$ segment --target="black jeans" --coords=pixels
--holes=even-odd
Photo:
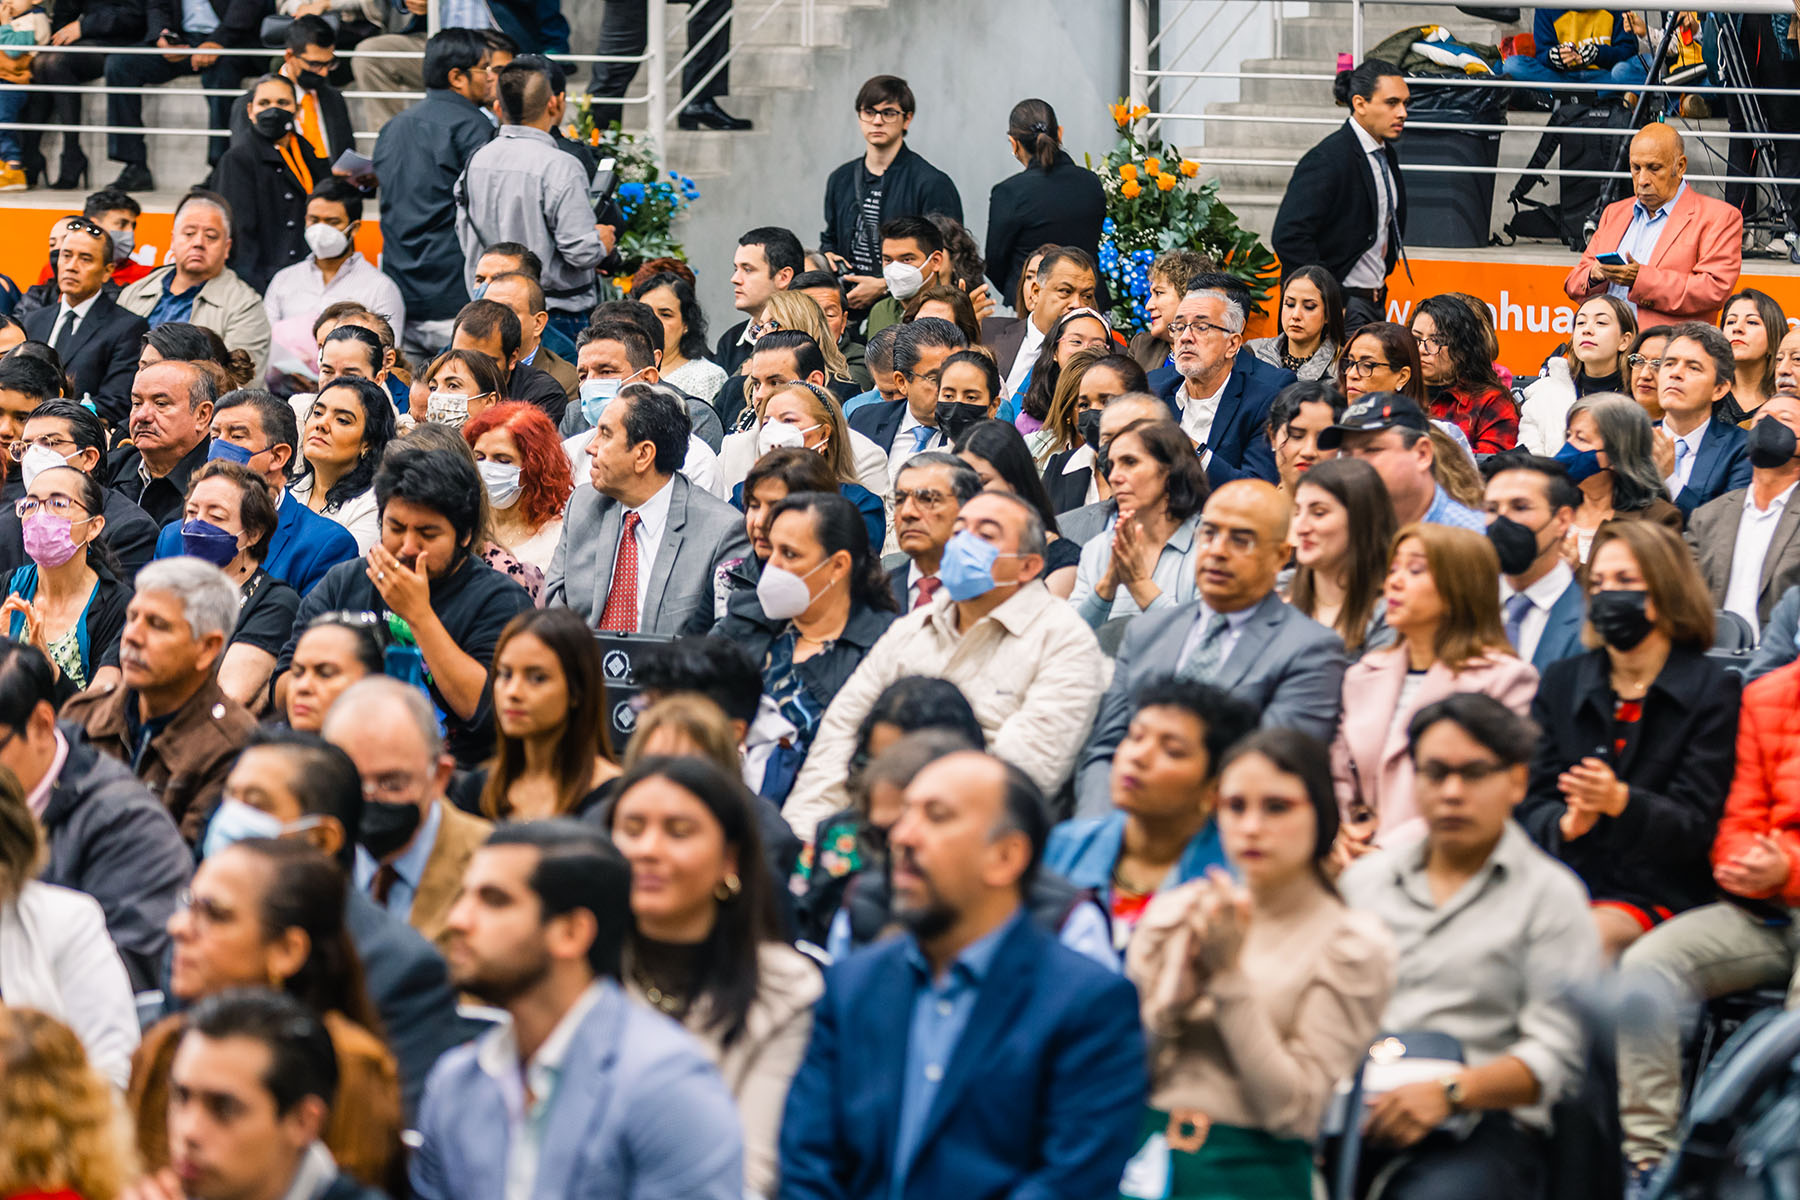
[[[1358,1195],[1365,1194],[1373,1178],[1397,1158],[1405,1160],[1388,1180],[1382,1200],[1540,1200],[1545,1195],[1548,1146],[1543,1136],[1526,1130],[1504,1113],[1491,1112],[1483,1116],[1467,1137],[1459,1140],[1445,1133],[1433,1133],[1408,1150],[1393,1154],[1369,1148],[1360,1165]]]
[[[695,46],[721,19],[727,23],[687,64],[683,72],[682,95],[700,86],[694,101],[710,100],[729,91],[729,67],[723,67],[701,87],[700,82],[724,56],[729,46],[732,0],[692,0],[687,27],[689,48]],[[596,55],[641,55],[647,47],[647,0],[607,0]],[[637,70],[637,63],[597,63],[589,87],[596,97],[624,97]],[[611,121],[622,119],[622,107],[617,105],[596,105],[593,111],[597,125],[604,130]]]
[[[195,73],[189,57],[171,63],[160,55],[113,55],[105,58],[105,79],[111,86],[154,87]],[[247,56],[222,56],[210,67],[198,72],[203,88],[237,90],[246,76],[258,73],[267,67],[264,59]],[[143,97],[135,94],[114,94],[107,97],[107,123],[112,126],[143,128]],[[107,149],[108,158],[122,163],[147,164],[147,154],[143,134],[108,134]],[[228,130],[233,96],[207,98],[210,129]],[[228,138],[209,137],[208,162],[215,165],[228,146]]]

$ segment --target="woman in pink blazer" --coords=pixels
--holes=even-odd
[[[1342,850],[1351,856],[1420,831],[1406,731],[1414,713],[1455,692],[1481,692],[1495,697],[1522,716],[1527,715],[1536,690],[1538,672],[1515,654],[1505,635],[1499,604],[1499,560],[1489,540],[1479,533],[1442,525],[1418,523],[1401,528],[1392,542],[1385,592],[1387,624],[1400,634],[1397,645],[1367,654],[1347,670],[1343,685],[1343,713],[1332,749],[1333,776],[1343,817]]]

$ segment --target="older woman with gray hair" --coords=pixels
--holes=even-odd
[[[1653,430],[1648,416],[1634,399],[1611,392],[1582,397],[1568,412],[1566,442],[1554,457],[1565,466],[1584,497],[1565,541],[1564,556],[1578,571],[1585,566],[1597,530],[1608,520],[1646,520],[1665,525],[1679,534],[1685,523],[1680,510],[1671,501],[1653,456]]]
[[[12,771],[0,767],[0,1007],[40,1010],[66,1023],[78,1037],[92,1065],[121,1090],[129,1081],[132,1056],[140,1041],[137,1015],[127,971],[109,936],[100,903],[83,893],[37,881],[44,851],[42,834]]]

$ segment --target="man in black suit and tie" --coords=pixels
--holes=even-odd
[[[1729,492],[1750,486],[1752,474],[1746,431],[1718,414],[1735,381],[1736,365],[1731,345],[1720,330],[1703,322],[1687,322],[1668,328],[1669,335],[1657,377],[1658,400],[1664,412],[1654,436],[1653,455],[1671,498],[1687,519],[1699,508]],[[1784,338],[1782,350],[1800,350],[1800,337],[1790,346]],[[1781,382],[1779,353],[1777,391],[1785,390]]]
[[[889,456],[889,480],[897,479],[900,469],[911,456],[929,449],[949,449],[950,441],[936,426],[936,411],[942,361],[968,345],[961,331],[947,319],[926,317],[907,323],[896,337],[893,354],[895,386],[903,390],[903,399],[867,404],[857,410],[850,419],[850,428],[877,443]]]
[[[142,338],[149,328],[145,319],[120,307],[103,289],[113,270],[112,235],[87,218],[71,217],[65,221],[65,233],[58,255],[56,285],[61,299],[27,316],[24,325],[28,338],[52,345],[71,381],[74,399],[90,398],[101,417],[116,427],[123,423],[130,407],[130,394]]]
[[[336,62],[335,33],[330,24],[315,14],[296,18],[285,33],[283,58],[278,73],[298,87],[301,103],[295,119],[295,130],[328,165],[334,163],[345,151],[355,149],[352,125],[343,95],[327,81]],[[234,139],[248,137],[252,128],[248,114],[249,92],[233,102],[229,125]]]
[[[1364,324],[1385,319],[1386,281],[1399,254],[1406,217],[1405,187],[1393,143],[1403,132],[1410,93],[1399,67],[1379,59],[1367,59],[1350,72],[1340,72],[1333,90],[1338,102],[1350,106],[1352,118],[1304,155],[1296,166],[1276,218],[1270,241],[1285,274],[1314,263],[1329,271],[1342,285],[1346,301],[1346,329],[1353,331]]]
[[[1517,653],[1542,673],[1552,662],[1584,652],[1580,637],[1586,614],[1585,588],[1562,556],[1562,545],[1582,498],[1563,465],[1551,459],[1522,454],[1508,457],[1489,479],[1485,493],[1486,509],[1491,519],[1488,532],[1498,554],[1502,573],[1501,598],[1507,636]]]
[[[1238,367],[1238,360],[1255,358],[1242,351],[1246,311],[1225,288],[1207,286],[1204,278],[1184,296],[1168,326],[1177,372],[1158,392],[1176,422],[1196,446],[1211,485],[1215,488],[1234,479],[1256,478],[1277,483],[1279,474],[1266,432],[1270,408],[1277,392],[1297,379],[1289,370],[1254,375]]]

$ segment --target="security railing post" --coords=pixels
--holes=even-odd
[[[1149,0],[1130,0],[1128,7],[1128,70],[1125,90],[1133,106],[1144,104],[1149,80],[1145,73],[1149,68]]]
[[[441,29],[441,0],[427,0],[427,28],[428,36],[435,36]]]
[[[668,67],[667,26],[665,0],[649,0],[647,16],[647,109],[648,135],[661,161],[666,161],[664,154],[665,133],[668,121]]]
[[[1351,51],[1353,64],[1361,62],[1364,52],[1364,17],[1362,0],[1351,0],[1352,6],[1352,44]]]

